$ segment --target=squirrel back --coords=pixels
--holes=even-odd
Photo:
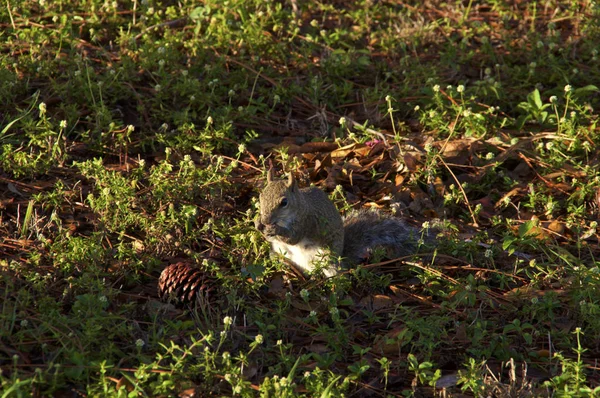
[[[343,251],[344,263],[346,267],[354,266],[369,258],[372,251],[376,248],[384,248],[389,258],[393,258],[415,254],[418,249],[420,234],[419,230],[409,225],[397,218],[377,211],[363,209],[351,212],[343,219],[344,227],[344,247]]]

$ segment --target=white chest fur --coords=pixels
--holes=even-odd
[[[306,238],[295,245],[290,245],[277,239],[273,239],[271,242],[272,251],[276,253],[281,254],[288,259],[303,272],[308,273],[312,272],[315,268],[315,264],[321,261],[329,261],[327,251],[320,247],[312,241]],[[334,265],[323,269],[325,275],[329,277],[335,275],[336,271]]]

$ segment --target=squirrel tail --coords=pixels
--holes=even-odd
[[[379,247],[385,249],[391,258],[406,256],[416,253],[418,248],[418,242],[421,238],[420,230],[397,218],[375,211],[362,209],[362,210],[352,212],[344,218],[344,247],[343,251],[344,263],[348,266],[355,265],[368,258],[372,250]]]

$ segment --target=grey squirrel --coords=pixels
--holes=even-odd
[[[366,210],[354,211],[342,218],[337,209],[326,193],[315,187],[300,189],[291,172],[287,180],[274,180],[272,170],[268,170],[267,183],[259,196],[260,216],[255,223],[256,227],[271,245],[271,253],[282,254],[297,268],[304,274],[311,273],[320,262],[324,264],[323,271],[326,276],[336,275],[340,265],[344,268],[352,267],[368,257],[371,250],[380,247],[385,248],[390,256],[396,257],[415,254],[420,236],[417,229],[408,225],[401,220],[378,212]],[[341,264],[334,264],[329,261],[330,257],[341,258]]]

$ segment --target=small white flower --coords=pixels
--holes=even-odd
[[[184,70],[181,72],[184,77],[188,76],[188,70]]]
[[[160,59],[158,63],[160,67],[164,67],[165,63],[165,60],[164,59]]]
[[[228,360],[229,360],[231,356],[229,352],[227,351],[226,351],[222,353],[222,358],[227,361]]]
[[[160,84],[156,84],[158,85],[155,85],[154,89],[156,90],[154,91],[160,92],[162,88]]]
[[[540,48],[544,47],[544,43],[542,41],[538,41],[536,44],[537,47]]]
[[[471,116],[472,112],[471,113],[471,109],[465,109],[463,112],[463,116],[466,117],[467,117]]]
[[[60,128],[65,129],[67,126],[67,121],[65,120],[61,120],[60,123]]]
[[[225,338],[227,333],[225,330],[222,330],[220,333],[220,337],[223,338]]]
[[[440,90],[440,86],[441,85],[437,84],[433,86],[433,91],[435,92],[439,92]]]
[[[25,319],[20,322],[20,326],[23,328],[26,328],[28,325],[28,320]]]
[[[240,154],[245,152],[246,150],[246,146],[244,144],[240,144],[238,147],[238,153],[240,153]]]
[[[103,295],[104,296],[100,296],[99,299],[100,302],[105,303],[108,301],[107,297]]]
[[[166,123],[163,123],[160,128],[161,130],[166,131],[169,127],[170,126]]]
[[[428,153],[430,153],[432,151],[433,147],[431,143],[426,143],[424,147],[425,151]]]
[[[572,86],[568,84],[566,85],[565,85],[564,89],[565,93],[568,93],[572,91]]]
[[[575,111],[571,111],[570,113],[570,117],[573,119],[576,117],[577,113]]]
[[[434,118],[437,114],[438,113],[434,110],[430,110],[429,112],[429,116],[430,118]]]
[[[309,291],[306,289],[302,289],[300,292],[300,296],[301,296],[303,300],[308,300],[310,295]]]
[[[344,117],[340,117],[339,122],[339,123],[341,126],[345,126],[347,121],[348,120]]]
[[[233,323],[233,319],[229,316],[225,316],[223,320],[223,322],[225,326],[229,326]]]
[[[385,98],[386,102],[391,102],[392,98],[390,95],[387,95]]]
[[[234,394],[240,394],[242,391],[242,387],[240,385],[236,385],[238,386],[235,386],[232,390]]]
[[[140,348],[142,348],[145,344],[145,343],[141,338],[136,340],[135,345]]]
[[[465,88],[465,86],[463,85],[459,85],[457,88],[457,92],[460,93],[464,92]]]
[[[486,258],[491,258],[493,255],[493,251],[491,249],[487,249],[484,254]]]
[[[277,346],[281,346],[283,343],[281,339],[279,340],[277,340],[276,344]]]
[[[131,133],[135,130],[135,126],[134,126],[130,124],[131,125],[128,125],[126,129],[127,131],[127,133]]]
[[[446,91],[450,91],[453,90],[453,86],[451,85],[447,85],[446,90]]]
[[[551,103],[555,103],[557,100],[557,96],[551,96],[549,99],[549,100]]]
[[[239,106],[238,108],[238,112],[243,112],[244,111],[244,107],[243,106]]]
[[[264,342],[264,338],[263,338],[262,334],[259,334],[255,336],[255,342],[260,345],[261,344]]]
[[[317,311],[311,310],[309,314],[309,317],[316,317],[317,313],[315,312]]]
[[[235,91],[232,89],[230,89],[228,93],[228,96],[231,97],[235,96]]]
[[[305,371],[303,376],[305,377],[303,378],[307,378],[311,376],[311,373],[309,371]]]
[[[494,154],[492,152],[488,152],[486,155],[486,160],[490,160],[494,158]]]
[[[530,69],[535,69],[537,67],[537,63],[535,62],[531,62],[529,66]]]
[[[165,53],[165,47],[162,47],[162,46],[158,48],[157,51],[160,55],[161,54]]]
[[[275,104],[280,102],[280,96],[276,94],[275,96],[274,94],[273,100]]]
[[[44,115],[46,113],[47,109],[46,104],[43,102],[41,102],[38,107],[40,112],[40,115]]]
[[[539,300],[538,299],[537,297],[533,297],[531,300],[532,305],[533,304],[537,304]]]
[[[196,100],[196,99],[195,95],[191,95],[190,97],[190,101],[192,102]]]
[[[80,70],[77,70],[74,72],[74,76],[78,76],[82,73],[81,72]]]
[[[492,69],[490,67],[486,67],[488,68],[485,68],[484,73],[486,76],[490,76],[492,72]]]
[[[232,379],[232,375],[228,373],[224,375],[224,379],[228,382],[230,382]]]
[[[339,314],[339,311],[337,307],[332,307],[329,312],[333,316],[335,316]]]
[[[414,108],[415,113],[416,112],[420,110],[420,106],[418,105],[417,104]]]

